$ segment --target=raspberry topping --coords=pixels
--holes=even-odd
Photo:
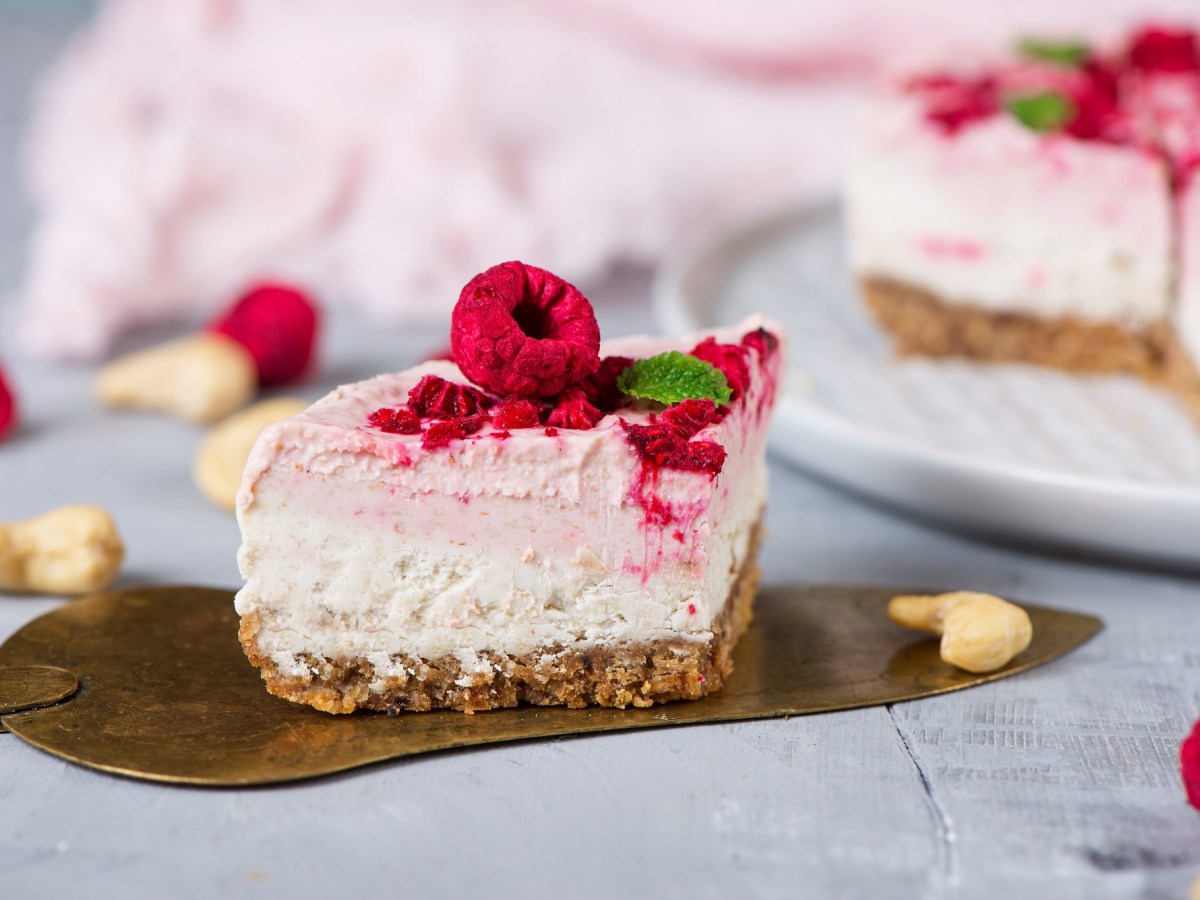
[[[688,399],[665,410],[661,416],[661,421],[670,428],[672,432],[684,440],[688,440],[710,424],[720,419],[714,401],[705,399]]]
[[[646,425],[630,425],[622,418],[621,423],[629,439],[645,466],[703,472],[714,478],[721,472],[727,454],[723,446],[713,441],[689,441],[679,435],[671,425],[657,421]]]
[[[420,418],[415,412],[406,408],[395,409],[389,408],[381,408],[372,413],[368,418],[371,425],[378,428],[386,433],[410,435],[420,433],[422,429]]]
[[[5,378],[4,372],[0,368],[0,440],[2,440],[15,429],[18,418],[18,412],[15,397]]]
[[[528,399],[517,397],[509,397],[499,402],[492,410],[492,421],[495,428],[502,431],[522,429],[536,427],[540,424],[540,410],[538,405]]]
[[[453,383],[435,375],[426,375],[409,391],[408,404],[417,415],[428,418],[447,419],[474,415],[487,407],[489,401],[481,392],[468,386]]]
[[[279,284],[263,284],[253,288],[236,301],[233,306],[207,326],[209,331],[230,337],[244,346],[255,361],[260,384],[265,385],[283,384],[295,380],[305,373],[312,359],[319,319],[316,308],[304,294],[295,288]]]
[[[909,79],[904,86],[907,90],[919,94],[925,99],[925,118],[948,134],[955,134],[967,125],[992,116],[999,110],[999,95],[995,81],[990,76],[972,77],[957,77],[942,72]]]
[[[1200,54],[1198,50],[1196,33],[1186,29],[1174,29],[1155,26],[1149,26],[1135,33],[1131,38],[1128,54],[1129,66],[1143,71],[1175,74],[1200,71]]]
[[[487,417],[483,414],[433,421],[422,435],[422,447],[427,450],[448,446],[454,439],[461,439],[480,430]]]
[[[742,395],[749,383],[749,371],[745,359],[745,347],[739,345],[718,343],[710,336],[693,348],[690,354],[711,364],[723,373],[732,391],[731,400],[735,400]]]
[[[775,335],[761,327],[744,335],[741,342],[742,345],[756,351],[761,359],[766,359],[778,349],[779,341]]]
[[[1196,722],[1189,736],[1182,743],[1179,753],[1181,768],[1181,774],[1189,803],[1195,808],[1200,809],[1200,722]]]
[[[463,289],[452,316],[451,344],[455,362],[469,379],[496,394],[530,397],[552,397],[583,380],[598,369],[600,334],[591,305],[575,287],[547,271],[515,261],[500,264],[476,276]]]
[[[625,405],[629,400],[617,386],[617,377],[635,361],[631,358],[622,356],[611,356],[602,359],[596,371],[580,382],[579,387],[593,406],[605,413],[610,413]]]
[[[604,413],[590,403],[583,391],[577,389],[564,393],[557,406],[551,411],[546,423],[553,427],[576,430],[590,430],[604,417]]]

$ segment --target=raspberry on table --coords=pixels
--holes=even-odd
[[[544,270],[515,261],[498,265],[473,278],[463,289],[452,315],[451,345],[455,362],[469,380],[496,394],[538,398],[554,397],[585,379],[599,368],[600,331],[590,303],[573,285]]]
[[[312,360],[319,322],[317,309],[307,296],[297,288],[281,284],[262,284],[253,288],[239,298],[233,306],[208,326],[208,331],[229,337],[243,345],[254,359],[260,384],[265,386],[283,384],[296,380],[306,372]]]

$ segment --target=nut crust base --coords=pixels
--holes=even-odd
[[[411,673],[402,677],[377,675],[374,666],[362,656],[336,661],[304,654],[307,676],[284,676],[269,656],[258,651],[257,639],[262,623],[257,611],[241,618],[239,635],[246,654],[261,673],[271,694],[331,713],[348,713],[358,709],[424,711],[449,708],[469,713],[525,703],[539,705],[642,707],[678,699],[697,699],[721,688],[732,669],[732,651],[752,618],[752,607],[759,580],[757,561],[761,522],[753,531],[745,563],[734,582],[724,607],[712,624],[712,640],[699,642],[681,638],[595,646],[575,651],[551,646],[518,656],[492,652],[480,653],[490,664],[490,672],[464,675],[459,659],[452,654],[428,661],[405,655],[392,657],[391,663]]]
[[[969,301],[950,302],[918,287],[883,277],[867,276],[860,279],[860,291],[875,320],[896,338],[898,352],[909,355],[958,356],[993,362],[1024,362],[1080,373],[1128,373],[1156,383],[1163,381],[1165,360],[1169,341],[1166,323],[1156,324],[1139,331],[1123,328],[1112,323],[1089,321],[1075,317],[1045,318],[1030,314],[997,312],[970,305]]]

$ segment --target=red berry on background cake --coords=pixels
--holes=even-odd
[[[101,369],[96,382],[96,394],[104,405],[157,410],[196,422],[213,422],[246,405],[262,387],[286,384],[304,376],[312,362],[320,322],[317,308],[301,290],[278,284],[261,284],[246,292],[200,334],[163,344],[119,358]]]
[[[765,432],[783,364],[780,327],[760,318],[681,340],[639,337],[601,343],[591,306],[579,291],[550,273],[516,262],[492,268],[467,284],[453,318],[454,360],[430,360],[406,371],[339,388],[300,415],[265,430],[250,457],[239,496],[240,566],[246,582],[236,601],[244,648],[274,694],[327,711],[451,708],[472,711],[525,703],[624,707],[700,697],[720,688],[731,670],[731,651],[748,622],[758,574],[755,561],[766,491]]]
[[[935,63],[891,74],[865,108],[846,180],[845,203],[851,266],[872,314],[895,338],[902,353],[1030,362],[1081,372],[1128,372],[1171,385],[1200,414],[1200,207],[1194,172],[1200,156],[1200,57],[1194,30],[1154,24],[1111,43],[1025,37],[1000,52],[945,56]]]

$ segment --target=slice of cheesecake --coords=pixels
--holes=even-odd
[[[451,708],[470,711],[528,703],[626,707],[701,696],[719,688],[731,669],[731,651],[748,622],[758,577],[756,555],[766,494],[764,439],[783,362],[779,326],[755,317],[729,329],[679,339],[633,338],[608,342],[577,370],[591,373],[553,394],[502,395],[471,383],[456,362],[438,361],[338,389],[303,413],[265,430],[250,457],[237,505],[243,541],[238,560],[246,582],[236,599],[244,648],[274,694],[327,711]],[[718,396],[647,400],[643,395],[696,375],[718,375]],[[512,314],[527,339],[547,329],[536,313],[518,304]],[[507,364],[478,351],[493,369]],[[459,359],[473,373],[478,359]]]
[[[936,64],[905,69],[890,76],[864,111],[847,179],[846,208],[851,264],[872,313],[896,338],[902,352],[1031,362],[1084,372],[1126,371],[1153,376],[1160,365],[1164,333],[1169,321],[1174,272],[1170,164],[1151,120],[1130,99],[1139,74],[1124,48],[1102,52],[1071,44],[1026,43],[1017,53],[948,56]]]

